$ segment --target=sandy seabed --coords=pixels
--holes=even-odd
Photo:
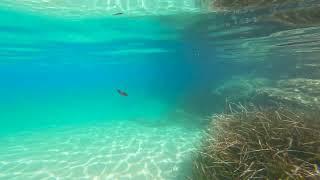
[[[18,134],[14,134],[0,138],[0,179],[38,179],[135,179],[139,180],[148,179],[177,179],[188,176],[190,172],[192,152],[196,147],[201,137],[201,130],[175,125],[151,123],[150,124],[133,121],[115,121],[113,122],[101,122],[88,125],[80,125],[48,128],[48,130],[38,131],[30,131]]]

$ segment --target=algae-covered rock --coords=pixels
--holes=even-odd
[[[309,78],[311,79],[318,78],[320,77],[320,64],[318,63],[301,63],[303,64],[298,64],[296,65],[296,69],[291,73],[293,73],[300,77]],[[306,73],[307,72],[309,73]]]
[[[234,77],[234,78],[226,82],[220,86],[214,89],[212,92],[215,96],[219,96],[224,99],[229,100],[227,101],[238,102],[243,100],[247,100],[250,97],[255,94],[256,90],[256,89],[269,85],[271,82],[269,80],[262,78],[258,78],[238,77]]]
[[[236,77],[226,82],[212,91],[213,95],[218,99],[230,102],[238,103],[240,102],[242,103],[251,102],[259,106],[274,106],[283,105],[288,106],[294,108],[305,108],[320,109],[320,80],[316,79],[299,78],[295,78],[278,80],[271,80],[260,78]]]
[[[301,92],[304,94],[312,96],[320,96],[320,80],[310,79],[297,78],[297,79],[282,80],[278,81],[278,86],[283,89],[287,91]]]
[[[288,106],[295,107],[299,107],[316,109],[320,109],[320,80],[309,79],[297,78],[298,79],[279,80],[274,87],[267,87],[261,88],[256,90],[256,95],[253,100],[261,104],[273,102],[278,103],[284,104]]]

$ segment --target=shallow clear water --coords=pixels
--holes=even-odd
[[[131,11],[123,16],[96,16],[69,16],[80,12],[88,6],[83,5],[80,9],[74,10],[74,6],[66,6],[66,16],[57,11],[59,4],[40,5],[32,11],[20,10],[26,5],[17,1],[22,6],[4,4],[0,11],[0,104],[0,179],[166,179],[183,179],[190,175],[192,153],[198,147],[205,124],[203,120],[213,113],[223,111],[223,104],[210,95],[213,89],[234,76],[256,73],[263,77],[287,77],[291,72],[291,68],[302,62],[313,63],[319,60],[319,27],[306,25],[296,26],[265,18],[269,11],[222,13],[194,12],[194,5],[192,12],[186,13],[185,9],[166,11],[166,16],[145,15],[147,11]],[[117,88],[127,92],[127,97],[121,96],[117,93]],[[35,1],[24,1],[30,6],[34,6]],[[111,14],[117,11],[107,11]]]
[[[103,179],[171,179],[177,177],[183,178],[190,172],[190,168],[184,164],[187,162],[191,163],[190,152],[195,143],[199,140],[200,134],[198,130],[178,126],[166,123],[165,125],[150,125],[137,122],[124,120],[112,121],[109,120],[105,122],[95,123],[78,123],[74,125],[55,127],[50,128],[45,131],[37,131],[21,133],[6,137],[1,139],[1,179],[8,179],[14,178],[19,179],[23,178],[32,179],[53,178],[70,179],[92,179],[96,178]]]

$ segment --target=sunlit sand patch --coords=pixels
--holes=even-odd
[[[30,132],[19,135],[14,135],[6,137],[2,137],[0,143],[0,179],[31,179],[54,178],[71,179],[69,178],[84,179],[175,179],[188,175],[192,152],[195,148],[201,134],[200,130],[191,129],[178,126],[146,126],[133,121],[99,123],[89,126],[84,126],[56,128],[43,132]]]

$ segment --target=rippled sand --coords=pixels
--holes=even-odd
[[[61,127],[50,128],[46,130],[16,134],[0,138],[0,179],[122,179],[135,179],[139,180],[148,179],[183,179],[188,175],[192,153],[200,137],[201,133],[199,129],[193,129],[181,126],[164,124],[160,126],[155,123],[145,123],[138,121],[120,121],[114,122],[93,123],[89,125]]]

